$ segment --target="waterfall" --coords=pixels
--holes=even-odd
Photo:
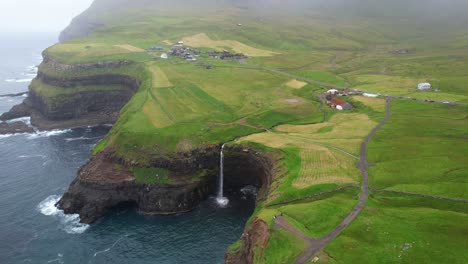
[[[219,179],[218,194],[216,200],[219,206],[224,207],[229,203],[229,201],[226,197],[225,198],[223,193],[224,183],[224,155],[223,151],[224,151],[225,144],[223,144],[221,148],[220,155],[220,168]]]

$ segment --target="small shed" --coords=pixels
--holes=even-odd
[[[430,83],[419,83],[418,86],[418,90],[430,90],[432,87]]]

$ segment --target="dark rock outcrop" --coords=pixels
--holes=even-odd
[[[25,123],[21,122],[15,122],[13,123],[0,123],[0,135],[10,134],[27,133],[33,133],[34,131],[34,129],[26,125]]]
[[[57,205],[67,213],[76,213],[80,215],[82,223],[92,223],[111,209],[123,205],[131,205],[137,208],[141,213],[165,215],[190,211],[202,201],[216,192],[216,182],[218,178],[219,146],[208,146],[203,149],[194,150],[189,153],[179,153],[168,159],[156,159],[152,161],[154,167],[165,168],[170,171],[170,182],[166,184],[146,184],[137,182],[130,169],[132,165],[124,159],[119,159],[112,150],[100,153],[80,170],[78,176]],[[235,188],[253,184],[262,188],[265,194],[271,177],[272,162],[268,157],[250,150],[245,152],[243,147],[227,147],[226,161],[230,157],[240,159],[236,162],[225,164],[226,171],[225,178],[226,188]],[[255,165],[253,170],[242,170],[239,165],[244,161]],[[192,177],[197,175],[203,170],[209,172],[203,177]]]
[[[265,248],[270,238],[269,229],[268,225],[263,221],[257,218],[255,218],[247,227],[242,235],[240,239],[241,247],[232,252],[226,253],[225,258],[225,264],[253,264],[255,256],[256,250]]]
[[[0,118],[1,121],[5,121],[19,118],[23,117],[27,117],[31,115],[31,108],[25,104],[23,103],[20,104],[15,106],[9,111],[1,115]]]
[[[23,103],[14,107],[8,112],[0,116],[0,120],[4,121],[27,116],[31,116],[31,123],[35,126],[42,130],[72,128],[88,126],[92,126],[115,123],[123,106],[129,101],[139,88],[141,82],[130,76],[119,74],[107,74],[73,77],[61,77],[51,76],[39,71],[37,77],[37,81],[63,89],[72,89],[78,86],[108,86],[108,88],[101,90],[79,90],[76,92],[69,92],[49,97],[45,97],[38,94],[35,89],[34,83],[30,86],[29,97],[25,99]],[[127,66],[132,63],[127,61],[101,62],[101,63],[69,65],[60,63],[50,57],[44,56],[44,63],[50,71],[72,71],[89,70],[103,68],[118,68]],[[115,89],[109,88],[115,85]]]
[[[153,215],[166,215],[190,211],[210,194],[214,192],[216,178],[212,176],[195,179],[189,174],[184,174],[184,170],[188,173],[183,162],[180,163],[180,171],[171,171],[171,181],[166,184],[147,184],[137,182],[130,169],[111,158],[111,152],[105,152],[99,154],[95,157],[79,171],[78,177],[74,181],[57,205],[67,213],[76,213],[80,215],[82,223],[92,223],[105,214],[109,209],[123,205],[131,205],[137,207],[141,213]],[[177,160],[171,164],[176,167]]]
[[[247,185],[251,185],[260,189],[259,196],[260,199],[266,195],[274,174],[275,162],[271,157],[255,150],[244,146],[227,146],[225,153],[225,161],[224,163],[225,167],[224,171],[225,175],[225,184],[227,187],[236,189],[241,188]]]

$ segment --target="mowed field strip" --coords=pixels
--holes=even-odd
[[[161,68],[154,64],[150,64],[149,67],[153,76],[152,85],[153,83],[153,88],[157,88],[172,87],[173,85],[170,81],[167,76]]]
[[[300,149],[300,155],[301,163],[299,175],[293,182],[293,187],[301,189],[315,185],[331,183],[340,184],[359,183],[360,172],[356,166],[358,151],[360,145],[365,136],[375,127],[376,122],[369,119],[367,115],[363,114],[349,113],[351,114],[338,113],[333,116],[330,122],[310,125],[284,125],[277,127],[274,131],[256,134],[242,138],[241,141],[249,141],[263,144],[270,147],[276,148],[295,147]],[[346,155],[347,151],[352,155]]]
[[[333,146],[339,148],[357,156],[359,153],[359,147],[362,140],[367,134],[376,124],[376,122],[369,119],[368,115],[357,113],[351,113],[349,114],[339,113],[332,116],[332,117],[327,123],[323,123],[307,125],[282,125],[275,128],[275,132],[285,133],[289,136],[311,140],[315,142]]]
[[[195,35],[183,38],[183,41],[185,45],[193,47],[203,47],[215,49],[221,49],[230,48],[236,52],[245,54],[246,55],[255,57],[270,56],[280,54],[272,51],[264,50],[252,47],[235,40],[214,40],[204,33],[200,33]]]
[[[298,89],[300,89],[307,85],[307,83],[305,82],[299,81],[295,79],[292,80],[286,83],[287,86],[291,88]]]
[[[145,52],[145,50],[141,48],[133,46],[134,45],[126,44],[118,44],[120,45],[116,45],[114,46],[131,52]]]
[[[362,103],[372,108],[374,111],[383,112],[385,111],[385,100],[380,98],[374,98],[362,96],[354,96],[353,98],[354,100]]]

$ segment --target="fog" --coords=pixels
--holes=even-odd
[[[409,16],[420,17],[425,19],[468,20],[466,13],[468,9],[468,0],[287,0],[165,0],[96,0],[92,11],[120,9],[135,6],[143,6],[155,8],[177,6],[217,6],[222,8],[228,3],[242,9],[250,9],[275,10],[281,12],[290,12],[294,10],[299,10],[303,11],[323,9],[339,11],[341,13],[356,14],[360,16],[388,16],[392,17]],[[71,20],[90,6],[93,0],[0,0],[0,32],[59,32],[69,24]]]
[[[0,0],[0,33],[11,32],[21,33],[44,32],[58,32],[65,28],[75,16],[79,14],[89,7],[93,0]]]

